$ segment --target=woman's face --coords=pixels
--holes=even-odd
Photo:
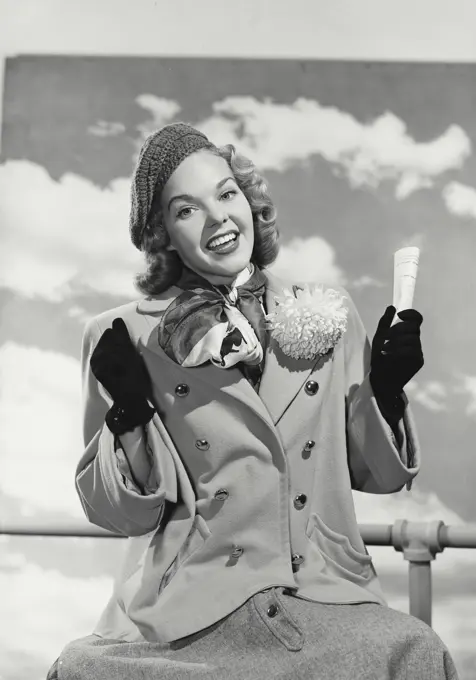
[[[162,192],[161,203],[164,225],[172,242],[168,249],[175,250],[188,267],[213,283],[229,283],[249,264],[254,244],[253,220],[250,205],[238,186],[226,161],[207,150],[200,150],[187,157],[171,175]]]

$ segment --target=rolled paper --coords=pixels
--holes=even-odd
[[[393,305],[396,309],[396,313],[403,310],[412,308],[415,287],[418,270],[420,251],[419,247],[405,247],[395,252],[394,257],[394,280]],[[394,323],[400,320],[395,316]]]

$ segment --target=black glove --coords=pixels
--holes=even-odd
[[[112,324],[112,328],[105,330],[91,356],[90,363],[91,369],[95,377],[107,390],[114,402],[113,406],[106,415],[106,423],[111,432],[115,434],[122,434],[132,430],[139,425],[144,425],[150,421],[156,410],[149,405],[148,400],[152,395],[151,382],[143,360],[132,343],[124,321],[120,318],[115,318]]]
[[[404,387],[424,365],[424,360],[420,338],[420,327],[423,321],[422,315],[414,309],[404,310],[398,313],[398,317],[403,321],[391,327],[396,310],[395,306],[389,306],[380,320],[372,343],[370,381],[375,396],[384,416],[389,419],[398,421],[403,415],[405,405],[401,394]]]

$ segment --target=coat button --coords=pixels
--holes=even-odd
[[[308,452],[312,450],[315,445],[315,441],[313,440],[308,440],[304,446],[304,451]]]
[[[305,392],[309,395],[313,396],[313,395],[317,394],[319,387],[318,383],[313,380],[311,380],[305,383]]]
[[[305,505],[307,501],[307,497],[305,494],[301,493],[294,498],[294,507],[297,509],[302,509]]]
[[[203,450],[208,450],[210,447],[209,443],[207,440],[203,439],[200,439],[196,441],[195,445],[198,449]]]
[[[231,557],[236,558],[240,557],[243,553],[243,548],[235,545],[234,547],[233,545],[233,550],[231,554]]]
[[[214,498],[217,500],[222,501],[226,500],[229,496],[229,492],[225,489],[220,489],[214,494]]]
[[[273,605],[270,605],[267,611],[268,616],[272,618],[273,617],[278,613],[278,608],[275,604],[271,604]]]
[[[175,394],[180,397],[184,397],[188,395],[190,391],[190,389],[188,385],[183,383],[178,385],[177,385],[175,389]]]
[[[299,565],[303,563],[305,558],[301,555],[296,553],[292,555],[292,564],[295,565]]]

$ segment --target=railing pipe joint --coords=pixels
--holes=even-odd
[[[428,562],[435,559],[437,553],[443,552],[445,546],[440,542],[440,531],[445,525],[443,521],[439,520],[428,522],[417,522],[400,519],[394,522],[392,529],[392,543],[396,551],[403,552],[404,559],[411,562]]]

